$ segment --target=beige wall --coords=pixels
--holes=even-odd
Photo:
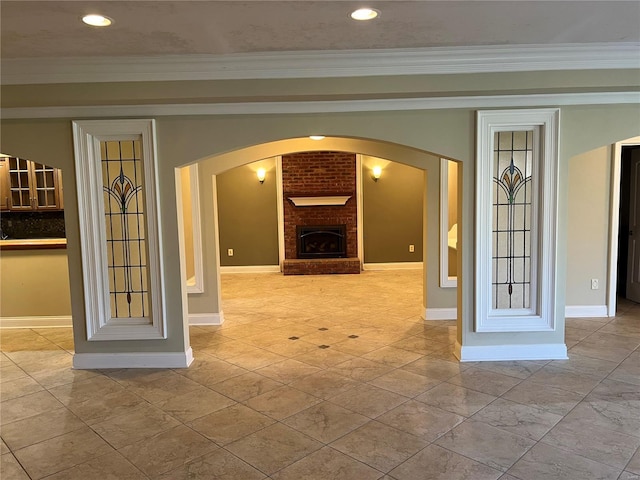
[[[572,157],[569,161],[568,181],[567,264],[566,299],[567,305],[606,305],[607,264],[611,159],[611,148],[606,146]],[[591,279],[599,279],[600,289],[591,290]]]
[[[1,250],[0,255],[0,317],[71,316],[71,307],[69,277],[66,250],[62,249],[54,250]]]
[[[190,171],[188,167],[184,167],[179,170],[181,178],[183,216],[185,252],[185,260],[186,278],[189,279],[195,276],[195,268],[194,249],[193,214],[191,196],[191,183]]]

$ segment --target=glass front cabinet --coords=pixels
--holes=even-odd
[[[39,163],[14,157],[0,158],[0,186],[2,190],[2,198],[0,205],[1,210],[20,211],[63,210],[63,199],[61,170]]]

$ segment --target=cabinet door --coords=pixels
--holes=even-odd
[[[33,196],[31,192],[30,181],[31,173],[30,162],[26,160],[13,157],[8,158],[9,168],[9,181],[10,185],[9,206],[10,210],[31,210],[33,207]]]
[[[9,181],[8,160],[5,158],[0,158],[0,211],[4,211],[9,209],[9,195],[10,197]]]
[[[37,162],[30,162],[31,166],[31,189],[34,209],[41,210],[56,210],[60,208],[59,204],[58,169],[53,168]]]

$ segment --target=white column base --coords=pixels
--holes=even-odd
[[[188,315],[188,322],[190,326],[207,325],[222,325],[224,322],[224,316],[222,311],[218,313],[196,313]]]
[[[481,346],[463,346],[456,342],[454,354],[461,362],[492,361],[542,360],[557,360],[568,359],[566,344],[497,345]]]
[[[100,369],[123,368],[187,368],[193,361],[193,353],[190,346],[185,352],[155,352],[115,353],[75,353],[73,359],[73,369]]]
[[[457,308],[425,308],[422,318],[426,321],[453,320],[457,320]]]

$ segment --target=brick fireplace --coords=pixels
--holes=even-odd
[[[284,275],[307,274],[360,273],[360,264],[357,248],[357,218],[356,161],[355,154],[342,152],[303,152],[282,156],[284,230],[285,258],[283,262]],[[335,255],[327,253],[311,258],[307,255],[299,255],[299,248],[301,244],[300,233],[310,231],[302,227],[311,227],[319,232],[333,231],[339,226],[344,234],[344,251]],[[329,251],[322,246],[322,252]]]

